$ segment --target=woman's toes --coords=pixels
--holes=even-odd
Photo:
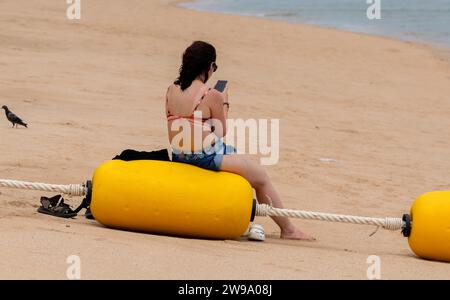
[[[282,231],[281,234],[281,238],[286,239],[300,240],[309,241],[313,241],[317,240],[313,237],[305,233],[300,230],[297,229],[293,231]]]

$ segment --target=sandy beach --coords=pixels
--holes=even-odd
[[[152,150],[168,147],[163,98],[167,87],[177,76],[182,51],[194,40],[206,40],[217,46],[219,69],[214,79],[228,79],[230,83],[231,118],[280,118],[280,161],[267,169],[287,208],[378,217],[399,217],[408,212],[415,198],[428,191],[450,189],[450,67],[447,50],[387,38],[247,17],[198,12],[177,7],[171,0],[82,1],[82,20],[72,21],[66,18],[66,2],[54,0],[41,1],[5,0],[0,2],[0,105],[7,105],[29,124],[29,128],[12,129],[2,111],[0,119],[0,178],[66,184],[88,181],[97,166],[125,149]],[[40,196],[53,194],[1,188],[0,193],[0,279],[66,279],[67,256],[78,255],[81,259],[81,279],[367,279],[368,255],[378,255],[381,259],[381,279],[450,279],[450,264],[419,259],[410,250],[407,241],[400,233],[380,230],[373,236],[374,227],[294,220],[295,224],[317,238],[317,242],[281,241],[277,226],[268,217],[255,220],[264,226],[269,239],[262,243],[237,240],[220,241],[178,238],[108,229],[81,216],[67,220],[36,213]],[[66,200],[75,206],[81,199],[73,197]]]

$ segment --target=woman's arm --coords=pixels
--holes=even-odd
[[[167,117],[169,114],[168,104],[169,94],[170,90],[172,85],[170,85],[167,89],[166,93],[165,104],[165,113]]]
[[[225,118],[227,121],[228,117],[228,113],[230,105],[229,102],[228,98],[229,82],[225,87],[224,91],[222,93],[223,97],[224,95],[223,103],[223,107],[225,115]]]
[[[214,133],[220,138],[225,136],[227,131],[227,126],[226,121],[228,114],[228,105],[224,105],[224,103],[227,103],[225,95],[213,89],[210,93],[211,97],[209,100],[211,113],[212,123],[211,125],[214,126]]]

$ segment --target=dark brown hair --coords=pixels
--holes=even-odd
[[[208,72],[210,68],[212,63],[216,61],[216,52],[215,48],[211,44],[201,41],[196,41],[187,48],[183,54],[182,59],[182,64],[179,70],[179,76],[173,84],[179,85],[182,91],[188,88],[192,83],[198,76],[203,74],[205,82],[208,80]]]

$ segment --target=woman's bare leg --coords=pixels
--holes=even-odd
[[[264,169],[255,162],[251,160],[245,155],[236,154],[234,155],[224,155],[221,167],[221,170],[238,174],[246,178],[256,191],[258,202],[272,205],[278,208],[283,208],[282,202],[269,177]],[[271,217],[281,229],[281,238],[304,240],[315,240],[312,237],[304,233],[293,225],[293,223],[286,217]]]

